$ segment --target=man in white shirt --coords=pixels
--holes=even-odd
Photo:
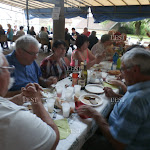
[[[26,87],[22,89],[22,93],[13,97],[9,99],[3,98],[6,94],[8,90],[8,88],[12,80],[10,80],[10,75],[9,71],[13,71],[11,70],[15,68],[13,67],[9,67],[6,59],[2,53],[0,51],[0,84],[1,82],[0,91],[0,149],[3,150],[54,150],[56,147],[58,143],[59,139],[59,134],[57,126],[55,125],[50,116],[46,111],[42,103],[41,98],[41,87],[36,83],[29,83]],[[28,98],[29,99],[33,101],[31,101],[33,112],[34,114],[30,113],[25,107],[21,106],[18,106],[23,104],[24,97]]]
[[[110,54],[107,54],[107,51],[106,51],[108,47],[112,45],[111,36],[107,34],[103,34],[105,35],[102,35],[101,40],[93,46],[91,50],[92,54],[96,57],[103,54],[104,53],[106,53],[106,56]]]
[[[20,31],[17,31],[16,35],[21,36],[25,35],[25,32],[23,31],[24,27],[22,26],[20,26]]]

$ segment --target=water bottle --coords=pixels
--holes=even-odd
[[[119,56],[117,52],[115,52],[115,54],[113,56],[113,64],[117,64],[117,59],[118,61]]]
[[[118,53],[116,51],[115,54],[113,56],[113,60],[111,68],[111,70],[116,70],[117,62],[117,61],[119,57]]]
[[[120,70],[121,66],[121,61],[120,56],[117,61],[117,65],[116,69]]]

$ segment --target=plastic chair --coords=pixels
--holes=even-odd
[[[2,43],[3,42],[7,42],[7,36],[5,35],[0,35],[0,42]]]

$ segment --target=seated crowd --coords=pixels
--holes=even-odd
[[[81,63],[86,60],[88,69],[95,64],[99,64],[101,61],[108,60],[112,60],[114,53],[113,49],[111,47],[114,42],[111,38],[111,34],[104,34],[98,42],[97,38],[96,41],[89,49],[90,39],[90,33],[87,28],[84,28],[83,34],[77,33],[73,27],[73,36],[77,36],[74,40],[77,48],[72,52],[70,64],[67,64],[65,58],[66,51],[67,46],[65,42],[61,40],[54,41],[52,47],[52,53],[43,60],[39,67],[35,60],[38,56],[39,50],[39,42],[32,35],[35,35],[33,26],[29,32],[31,35],[21,35],[15,42],[15,50],[9,54],[5,56],[0,51],[0,80],[1,84],[0,89],[0,111],[1,117],[0,128],[2,132],[0,148],[4,150],[31,150],[36,149],[45,150],[50,149],[55,150],[59,140],[59,132],[57,127],[44,107],[42,103],[42,87],[49,87],[58,81],[67,77],[67,66],[69,65],[73,67],[75,66],[75,60],[78,60],[79,67]],[[149,139],[150,141],[150,120],[149,112],[150,106],[149,94],[150,90],[150,67],[146,64],[150,64],[150,52],[137,45],[132,47],[125,52],[121,58],[121,69],[120,67],[121,74],[118,80],[112,81],[112,84],[122,88],[123,94],[115,94],[112,89],[108,87],[104,88],[105,95],[110,98],[121,98],[114,106],[113,110],[112,110],[107,122],[104,117],[93,108],[89,106],[80,106],[76,112],[80,115],[87,115],[95,120],[101,131],[101,135],[98,136],[105,138],[105,144],[103,144],[104,149],[128,150],[132,149],[137,150],[137,149],[148,150],[150,146]],[[85,150],[95,149],[94,150],[100,149],[102,143],[101,138],[99,138],[91,144],[90,139],[83,148]],[[25,98],[31,99],[33,114],[26,110],[21,106]],[[42,26],[39,36],[48,38],[48,34]],[[10,25],[8,33],[13,32]],[[125,85],[120,79],[125,78]],[[92,36],[96,38],[95,33],[92,32]],[[21,30],[19,33],[24,34]]]

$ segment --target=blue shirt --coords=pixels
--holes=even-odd
[[[110,115],[109,120],[110,127],[110,131],[113,137],[117,140],[125,144],[127,144],[126,150],[149,150],[150,148],[150,81],[146,81],[148,82],[141,82],[127,87],[128,90],[124,96],[120,101],[120,102],[115,105],[113,110]]]
[[[13,29],[11,28],[9,33],[7,34],[7,38],[12,41],[13,37]]]
[[[28,83],[38,83],[39,76],[40,78],[41,76],[41,71],[39,67],[38,66],[34,60],[31,65],[27,65],[25,66],[20,64],[17,59],[15,55],[15,51],[13,51],[13,52],[7,55],[6,58],[8,61],[10,65],[14,65],[15,66],[15,70],[13,74],[11,74],[11,78],[12,76],[15,80],[15,82],[10,90],[10,91],[14,91],[21,90],[21,87],[25,87]]]

